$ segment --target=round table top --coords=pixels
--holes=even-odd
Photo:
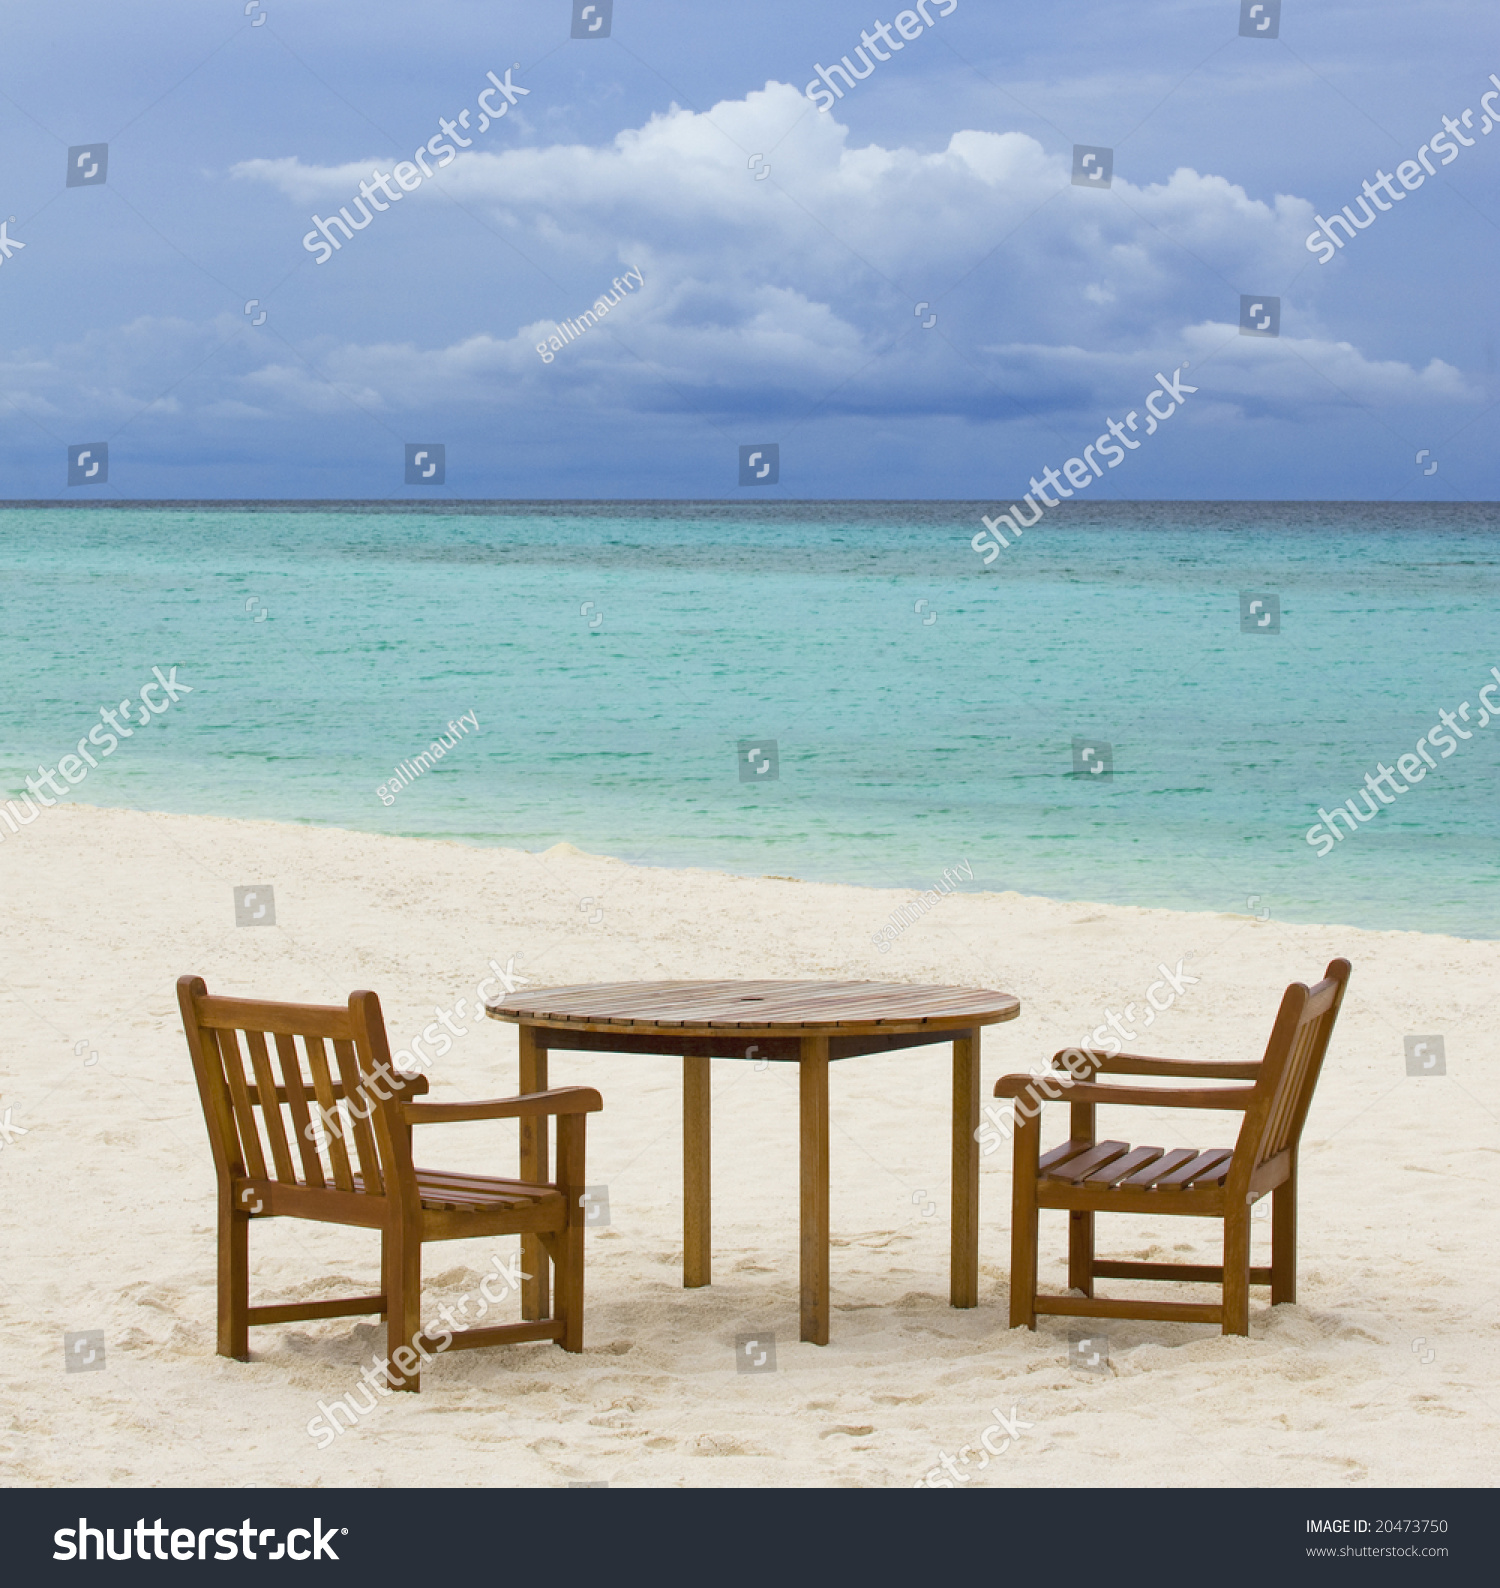
[[[598,1029],[641,1028],[757,1030],[872,1031],[954,1030],[1011,1020],[1019,1014],[1019,1000],[1011,994],[989,990],[879,982],[783,981],[662,981],[574,985],[516,993],[485,1005],[489,1017],[521,1023]]]

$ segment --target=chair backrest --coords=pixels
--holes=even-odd
[[[1352,967],[1341,957],[1328,963],[1324,979],[1312,987],[1296,982],[1286,989],[1262,1062],[1255,1095],[1247,1109],[1233,1158],[1234,1170],[1229,1182],[1247,1184],[1256,1169],[1285,1152],[1295,1153]]]
[[[345,1008],[210,996],[201,977],[183,976],[178,981],[179,1000],[217,1170],[224,1185],[232,1178],[272,1179],[285,1184],[378,1196],[413,1183],[408,1134],[395,1111],[406,1090],[392,1065],[378,998],[372,991],[354,991]]]

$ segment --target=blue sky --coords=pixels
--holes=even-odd
[[[1240,0],[1137,5],[927,0],[925,24],[830,109],[818,110],[804,85],[899,11],[869,1],[615,0],[608,38],[571,39],[573,0],[435,0],[420,7],[356,0],[52,2],[8,9],[0,26],[0,219],[16,247],[0,263],[0,497],[736,497],[739,444],[778,442],[781,497],[1016,498],[1044,466],[1059,467],[1186,361],[1198,390],[1160,431],[1090,489],[1129,498],[1498,499],[1496,281],[1500,279],[1500,133],[1481,134],[1481,98],[1500,77],[1500,16],[1491,3],[1284,3],[1276,39],[1239,37]],[[1363,182],[1408,160],[1468,109],[1472,140],[1323,263],[1304,245],[1316,217],[1356,203]],[[319,265],[303,235],[412,153],[466,111],[472,141]],[[67,491],[66,447],[107,440],[109,484]],[[621,299],[600,324],[544,362],[536,347],[611,290]],[[443,487],[403,484],[405,443],[446,446]],[[1280,336],[1240,335],[1240,295],[1280,298]],[[106,181],[65,187],[69,148],[108,142]],[[1114,151],[1108,190],[1073,185],[1075,144]],[[477,96],[505,73],[525,94],[481,134]]]

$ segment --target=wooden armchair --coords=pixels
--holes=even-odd
[[[209,996],[202,978],[184,975],[177,983],[184,1027],[200,1094],[218,1178],[218,1354],[248,1361],[248,1326],[379,1313],[387,1320],[387,1381],[397,1388],[418,1391],[426,1337],[420,1316],[422,1242],[525,1233],[539,1237],[557,1270],[555,1317],[509,1325],[455,1329],[439,1349],[461,1349],[520,1341],[552,1340],[570,1352],[582,1351],[585,1115],[603,1107],[597,1090],[577,1086],[473,1104],[424,1104],[405,1100],[427,1092],[427,1080],[393,1070],[379,999],[370,991],[353,992],[345,1009]],[[380,1230],[383,1268],[380,1294],[304,1304],[249,1306],[248,1233],[252,1220],[283,1215]],[[513,1118],[545,1127],[548,1115],[558,1117],[556,1180],[545,1184],[414,1168],[410,1128],[418,1124]],[[332,1044],[337,1071],[330,1070],[327,1044]]]
[[[1249,1285],[1270,1285],[1272,1304],[1295,1301],[1297,1160],[1301,1131],[1350,974],[1350,963],[1342,958],[1331,961],[1317,986],[1296,983],[1287,988],[1263,1059],[1258,1062],[1192,1062],[1070,1049],[1053,1057],[1053,1071],[1070,1070],[1052,1100],[1068,1100],[1072,1109],[1069,1141],[1039,1155],[1041,1101],[1047,1100],[1049,1076],[1007,1075],[996,1083],[994,1095],[1017,1099],[1014,1153],[1010,1325],[1035,1329],[1037,1313],[1220,1323],[1224,1334],[1249,1334]],[[1097,1212],[1208,1217],[1223,1219],[1223,1265],[1101,1261],[1094,1256],[1094,1219]],[[1095,1110],[1098,1105],[1244,1111],[1236,1145],[1202,1151],[1095,1141]],[[1040,1207],[1069,1210],[1069,1287],[1068,1297],[1037,1294],[1038,1216]],[[1094,1296],[1095,1278],[1201,1281],[1221,1284],[1220,1303],[1115,1300]],[[1128,1086],[1070,1080],[1084,1066],[1077,1053],[1086,1055],[1087,1070],[1185,1080],[1248,1081],[1251,1085],[1192,1089]],[[1272,1265],[1252,1268],[1249,1263],[1251,1204],[1272,1192]],[[1029,1089],[1037,1105],[1029,1109],[1020,1099]]]

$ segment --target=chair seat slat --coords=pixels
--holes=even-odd
[[[1163,1156],[1163,1149],[1153,1146],[1144,1146],[1131,1150],[1121,1157],[1087,1175],[1085,1183],[1091,1186],[1114,1186]]]
[[[1087,1178],[1092,1171],[1102,1168],[1129,1152],[1129,1143],[1120,1141],[1106,1141],[1093,1146],[1078,1156],[1053,1166],[1046,1171],[1049,1176],[1077,1184]]]
[[[1145,1167],[1124,1178],[1123,1185],[1133,1188],[1149,1188],[1161,1177],[1193,1159],[1199,1154],[1196,1148],[1170,1149]]]
[[[1158,1190],[1181,1189],[1210,1177],[1210,1172],[1227,1165],[1232,1156],[1232,1149],[1228,1148],[1206,1150],[1156,1181],[1154,1186]]]
[[[1071,1139],[1039,1157],[1038,1172],[1045,1174],[1054,1167],[1084,1152],[1093,1144],[1089,1141],[1080,1139]]]

